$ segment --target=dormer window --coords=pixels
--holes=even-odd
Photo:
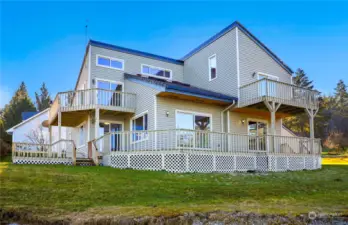
[[[115,58],[107,57],[108,56],[97,55],[97,60],[96,62],[97,66],[105,67],[108,68],[120,70],[124,70],[124,60]]]
[[[217,78],[217,69],[216,58],[216,54],[215,54],[211,56],[210,56],[208,61],[209,65],[209,80],[211,81]]]
[[[168,69],[161,68],[153,66],[142,64],[141,67],[141,73],[145,75],[159,78],[168,79],[172,79],[172,71]]]

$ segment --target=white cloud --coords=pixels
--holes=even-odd
[[[11,95],[12,93],[9,88],[0,84],[0,108],[2,108],[7,104],[8,104],[12,96]]]

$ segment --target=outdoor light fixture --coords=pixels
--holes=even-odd
[[[252,75],[253,79],[257,74],[255,71]]]
[[[166,111],[166,117],[169,117],[169,111]]]
[[[241,122],[244,126],[245,123],[245,119],[242,119]]]

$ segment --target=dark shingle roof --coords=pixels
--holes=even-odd
[[[207,98],[211,99],[211,98],[222,101],[227,102],[231,102],[236,101],[239,99],[238,98],[230,96],[216,92],[208,90],[193,86],[189,84],[176,81],[169,81],[161,79],[159,79],[151,77],[145,77],[141,75],[134,75],[126,73],[125,74],[125,78],[128,79],[134,79],[142,81],[159,86],[164,87],[165,91],[166,92],[179,93],[189,95],[197,95],[203,98]]]

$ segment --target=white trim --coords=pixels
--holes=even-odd
[[[97,87],[98,81],[110,82],[108,83],[112,84],[110,83],[117,84],[121,84],[122,86],[122,92],[124,92],[124,82],[111,80],[100,78],[96,77],[95,80],[96,80],[95,87],[95,88],[99,88]]]
[[[91,126],[91,125],[90,121],[91,123],[90,116],[91,115],[88,115],[87,124],[88,133],[87,134],[87,140],[89,143],[90,139],[90,134],[91,128],[90,130]]]
[[[230,112],[228,109],[227,114],[227,133],[230,133]]]
[[[175,112],[175,130],[177,125],[176,123],[177,121],[177,116],[178,112],[182,112],[183,113],[197,115],[206,116],[210,118],[210,131],[214,130],[213,129],[213,125],[212,114],[208,113],[197,112],[195,111],[191,111],[176,109]]]
[[[115,58],[111,57],[98,54],[96,54],[96,66],[101,67],[117,70],[124,71],[125,67],[125,61],[123,59]],[[107,66],[98,64],[98,57],[100,57],[105,58],[110,60],[110,66]],[[119,68],[111,67],[111,63],[112,59],[114,61],[118,61],[122,63],[122,68]]]
[[[218,75],[217,70],[217,58],[216,54],[214,54],[209,57],[208,58],[208,63],[209,73],[208,71],[209,75],[209,81],[212,81],[216,79]],[[210,60],[213,58],[215,57],[215,65],[216,63],[215,67],[216,75],[215,73],[215,78],[211,78],[211,69]]]
[[[122,126],[122,133],[124,130],[124,121],[113,120],[109,120],[101,119],[100,118],[99,123],[109,123],[109,125],[112,124],[121,124]]]
[[[92,46],[90,44],[88,55],[88,84],[87,86],[89,90],[91,86],[91,63],[92,62],[91,59],[91,50]]]
[[[236,66],[237,72],[237,93],[238,99],[240,99],[240,70],[239,63],[240,65],[239,58],[239,31],[237,26],[236,28],[236,64],[237,68]],[[239,105],[239,100],[238,102]]]
[[[149,129],[149,114],[147,109],[146,111],[145,111],[141,113],[136,115],[130,119],[130,131],[131,131],[133,131],[133,120],[134,120],[145,115],[146,113],[147,115],[147,130],[142,130],[144,131],[148,131]],[[132,144],[135,143],[141,142],[149,139],[148,135],[146,135],[146,138],[143,138],[139,140],[135,141],[133,141],[132,134],[132,132],[131,132],[131,136],[130,139]]]
[[[157,97],[158,96],[154,95],[154,129],[152,130],[157,130]],[[155,135],[155,143],[157,143],[157,135]]]
[[[159,78],[159,79],[172,80],[173,74],[172,70],[170,69],[168,69],[160,67],[154,66],[147,64],[141,64],[140,73],[141,74],[152,77]],[[170,73],[170,78],[158,76],[151,74],[147,73],[143,73],[143,66],[151,67],[152,68],[162,70],[165,72],[165,71],[169,71]]]
[[[269,74],[261,72],[257,72],[257,79],[260,80],[260,75],[263,76],[272,77],[276,79],[278,81],[279,81],[279,77],[274,75]]]
[[[50,108],[48,108],[44,110],[40,112],[39,112],[36,114],[32,116],[27,119],[16,125],[11,128],[10,128],[6,131],[7,133],[15,131],[13,130],[24,124],[41,115],[42,115],[48,111],[49,111]],[[48,116],[49,118],[49,114],[48,112]]]

